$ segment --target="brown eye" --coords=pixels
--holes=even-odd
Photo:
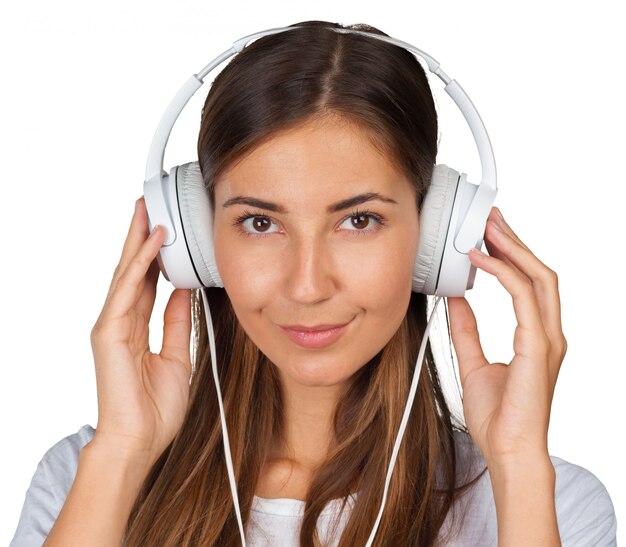
[[[367,211],[353,211],[351,215],[345,218],[342,224],[350,223],[350,227],[346,228],[346,232],[352,232],[351,235],[359,236],[373,233],[378,231],[385,223],[383,217],[370,211],[366,210]]]
[[[274,232],[268,231],[273,223],[272,219],[263,214],[246,211],[242,215],[236,218],[233,224],[234,226],[238,227],[240,232],[247,236],[258,237],[264,237],[273,233],[277,233],[277,231]]]
[[[360,214],[352,217],[350,218],[353,219],[352,225],[357,228],[362,229],[366,228],[369,224],[369,215]],[[356,219],[356,221],[353,220]]]
[[[255,216],[257,217],[252,217],[252,227],[256,230],[263,232],[265,232],[270,225],[271,223],[269,222],[267,218],[263,217]]]

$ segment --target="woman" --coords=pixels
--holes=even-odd
[[[214,81],[204,105],[198,145],[199,163],[213,209],[215,252],[224,288],[206,289],[216,330],[218,366],[247,545],[365,545],[378,514],[387,466],[426,324],[426,295],[411,292],[411,275],[418,244],[421,206],[436,163],[437,117],[426,75],[413,55],[389,43],[326,29],[337,24],[309,21],[293,31],[259,39],[239,53]],[[196,290],[175,289],[165,310],[163,347],[159,355],[148,351],[148,328],[159,271],[155,258],[165,238],[161,228],[149,235],[145,204],[139,198],[118,267],[92,337],[98,387],[99,418],[96,431],[88,425],[51,448],[33,479],[12,546],[47,538],[47,545],[241,545],[227,475],[202,302]],[[396,464],[374,545],[609,545],[615,542],[615,516],[606,488],[590,472],[547,454],[547,432],[553,391],[565,350],[556,274],[537,259],[494,209],[484,236],[489,256],[470,252],[472,264],[497,278],[511,295],[518,323],[511,364],[486,362],[472,312],[465,298],[449,298],[451,337],[459,359],[465,424],[455,422],[439,383],[436,365],[428,345],[416,399]],[[346,324],[340,337],[318,348],[283,327],[323,327]],[[366,191],[383,196],[349,209],[331,205]],[[193,360],[188,349],[193,319],[196,334]],[[381,32],[363,24],[346,27]]]

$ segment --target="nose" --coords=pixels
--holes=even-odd
[[[334,272],[332,251],[329,246],[322,238],[317,238],[312,235],[307,237],[294,238],[288,246],[284,264],[277,264],[277,268],[284,268],[284,280],[288,296],[294,301],[304,304],[314,303],[329,298],[337,289],[337,279]]]

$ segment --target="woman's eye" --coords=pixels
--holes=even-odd
[[[365,211],[360,213],[358,212],[354,213],[345,219],[341,224],[349,226],[348,230],[356,233],[353,235],[363,235],[378,231],[384,223],[382,217],[374,213]],[[373,228],[369,227],[373,225],[375,226]]]
[[[269,233],[276,233],[269,231],[270,227],[273,222],[270,218],[262,215],[249,215],[247,216],[241,216],[236,223],[246,228],[242,230],[246,235],[257,235],[262,236]]]

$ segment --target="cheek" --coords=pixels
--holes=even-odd
[[[410,297],[412,282],[412,275],[417,249],[417,236],[404,233],[402,237],[396,236],[382,239],[354,256],[346,255],[341,259],[341,271],[350,272],[350,276],[344,275],[348,289],[359,300],[363,301],[363,306],[373,312],[390,313],[394,316],[398,305]]]
[[[233,236],[218,232],[215,236],[215,255],[220,275],[224,284],[224,288],[233,304],[235,309],[258,309],[266,305],[266,297],[275,292],[276,277],[276,269],[268,264],[267,255],[263,256],[259,253],[260,247],[242,244],[238,239],[244,236]]]
[[[397,257],[393,260],[378,262],[376,267],[371,266],[368,268],[370,275],[362,280],[361,288],[354,286],[358,293],[354,293],[355,300],[365,311],[366,324],[369,332],[368,336],[371,341],[370,353],[375,354],[388,340],[393,335],[404,318],[410,297],[411,289],[411,270],[405,262],[400,262]]]

